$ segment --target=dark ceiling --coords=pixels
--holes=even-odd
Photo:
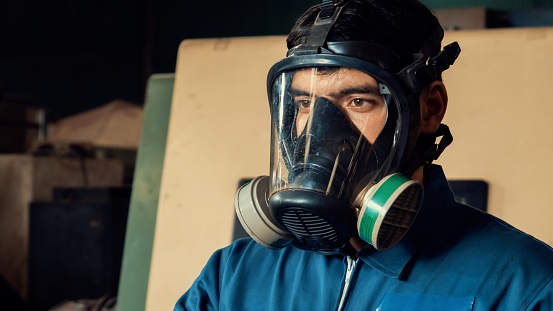
[[[147,79],[153,73],[174,72],[177,50],[180,41],[188,38],[272,35],[285,35],[297,17],[310,5],[319,1],[261,1],[257,0],[235,1],[188,1],[148,0],[128,1],[124,0],[64,1],[13,0],[0,2],[0,87],[4,101],[44,108],[50,121],[102,105],[116,98],[142,103]]]
[[[286,35],[297,17],[309,6],[321,2],[317,0],[246,0],[236,1],[102,0],[65,1],[61,0],[42,1],[36,0],[1,0],[0,5],[0,102],[40,107],[46,110],[47,121],[55,121],[66,116],[99,106],[118,98],[141,104],[144,98],[145,84],[152,73],[174,72],[178,46],[182,40],[191,38],[278,35]],[[546,22],[553,21],[553,10],[520,15],[524,23],[545,17]],[[553,0],[539,0],[543,2],[553,2]]]

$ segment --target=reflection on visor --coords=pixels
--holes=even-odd
[[[340,197],[344,190],[344,182],[354,169],[351,165],[354,159],[359,157],[361,152],[371,152],[370,144],[347,119],[333,103],[322,97],[315,100],[316,109],[314,108],[310,118],[309,126],[298,135],[292,166],[288,178],[290,188],[299,188],[315,190],[336,197]]]
[[[281,73],[273,85],[272,111],[273,139],[271,170],[271,194],[286,189],[299,189],[313,191],[348,201],[352,195],[374,179],[385,165],[394,141],[393,136],[396,131],[397,119],[389,120],[391,116],[398,116],[393,111],[390,115],[389,104],[391,96],[386,86],[371,76],[358,70],[344,67],[304,68],[303,69]],[[391,135],[382,135],[388,124],[391,128]],[[387,136],[384,143],[378,143],[381,136]]]
[[[387,110],[383,96],[379,93],[379,84],[374,78],[358,70],[346,68],[329,68],[325,69],[311,68],[297,71],[292,78],[290,94],[297,111],[296,128],[297,133],[302,133],[306,125],[313,125],[312,116],[313,105],[317,98],[324,97],[334,104],[355,126],[370,142],[374,142],[386,122]]]

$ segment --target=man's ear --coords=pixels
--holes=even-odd
[[[437,80],[421,91],[420,99],[420,112],[421,119],[420,130],[422,134],[430,135],[436,132],[444,117],[447,108],[448,96],[445,86],[441,81]]]

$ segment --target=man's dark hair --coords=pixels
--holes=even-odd
[[[419,53],[424,43],[431,35],[439,24],[437,19],[430,9],[417,0],[351,0],[343,9],[340,15],[327,36],[326,42],[351,41],[363,41],[382,45],[394,51],[400,58],[403,66],[409,65],[414,61],[413,54]],[[435,136],[418,135],[418,129],[420,122],[418,100],[414,100],[411,108],[410,127],[416,131],[411,130],[407,150],[400,170],[410,170],[420,163],[428,149],[434,145]],[[307,42],[311,28],[320,10],[320,5],[315,5],[307,10],[296,22],[287,39],[287,45],[289,49]],[[432,48],[429,56],[433,56],[439,53],[442,47],[437,42]],[[418,98],[419,92],[413,94],[413,98]]]
[[[413,61],[412,54],[419,52],[422,45],[438,24],[436,17],[424,4],[416,0],[352,0],[344,8],[341,14],[328,35],[327,42],[336,41],[364,41],[382,45],[394,51],[401,58],[404,65],[408,65]],[[320,10],[319,5],[315,5],[307,10],[296,22],[287,39],[287,44],[289,49],[306,42],[313,24]],[[440,47],[436,46],[433,55],[439,53]]]

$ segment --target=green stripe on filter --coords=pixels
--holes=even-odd
[[[381,182],[371,188],[368,192],[366,196],[369,200],[364,200],[369,202],[364,203],[359,215],[358,224],[358,229],[360,238],[374,246],[374,242],[372,238],[374,227],[379,215],[387,201],[396,190],[404,184],[409,181],[409,178],[401,174],[394,174],[384,178]]]

